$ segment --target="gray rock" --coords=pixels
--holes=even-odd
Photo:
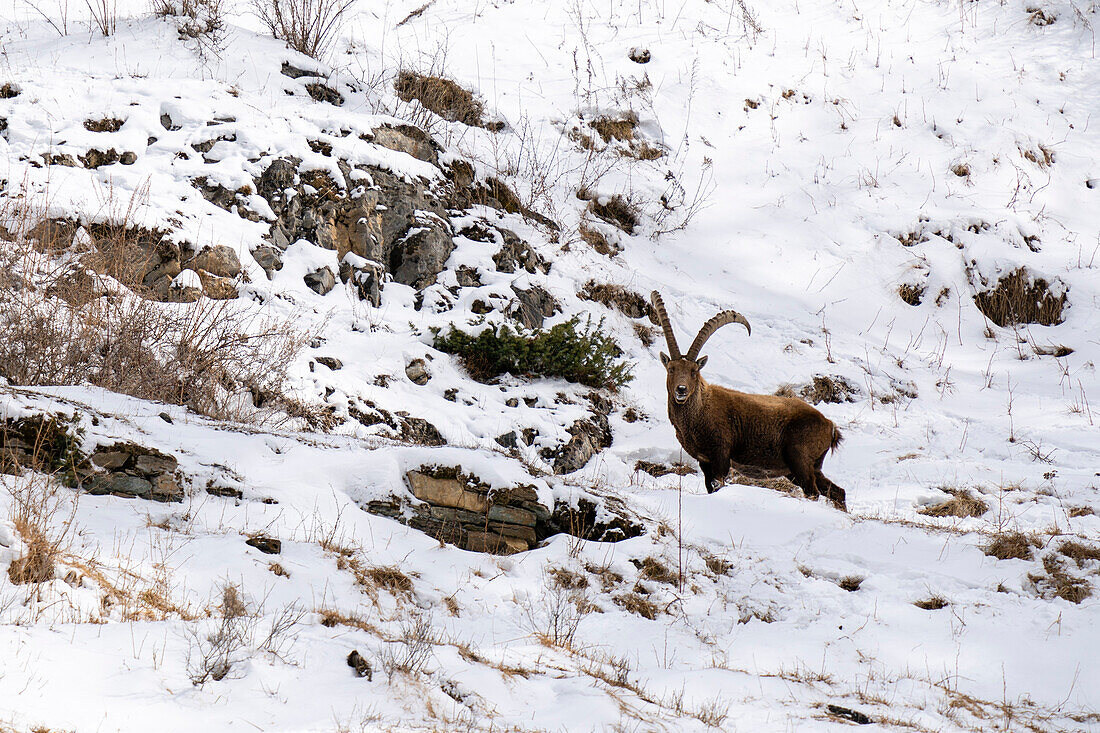
[[[345,284],[351,282],[354,290],[360,300],[370,302],[373,307],[380,307],[382,284],[384,276],[384,268],[379,264],[350,252],[341,260],[340,269],[340,278]]]
[[[151,482],[142,478],[125,474],[109,474],[94,477],[88,490],[92,494],[96,495],[109,494],[130,497],[146,498],[152,491],[153,487]]]
[[[516,302],[508,314],[525,327],[531,329],[541,328],[546,318],[553,315],[559,307],[557,302],[550,293],[540,286],[534,286],[527,290],[513,289],[516,296]]]
[[[335,287],[336,277],[330,268],[324,267],[304,276],[303,280],[308,287],[320,295],[326,295]]]
[[[200,269],[219,277],[234,279],[241,273],[242,266],[235,250],[225,245],[216,245],[203,248],[189,265],[193,269]]]
[[[319,356],[321,357],[316,357],[316,361],[331,370],[334,371],[342,369],[343,365],[342,361],[334,357]]]
[[[262,535],[257,535],[246,540],[246,544],[255,548],[266,554],[281,554],[281,540],[267,537]]]
[[[131,457],[129,453],[120,451],[104,451],[98,450],[90,456],[91,462],[96,466],[107,471],[112,471],[120,469],[129,461]]]
[[[162,474],[151,479],[152,486],[152,490],[148,498],[158,501],[165,502],[181,501],[184,493],[182,488],[178,484],[173,476],[168,474]]]
[[[422,445],[435,446],[444,445],[446,442],[437,428],[425,419],[412,417],[402,418],[401,431],[401,438],[406,441]]]
[[[506,448],[516,448],[518,444],[518,439],[514,430],[496,437],[495,442]]]
[[[407,377],[415,384],[422,386],[428,383],[431,377],[430,371],[428,369],[425,360],[421,358],[413,359],[406,367],[405,372]]]
[[[420,160],[434,164],[438,164],[437,145],[427,133],[414,126],[406,125],[391,126],[387,125],[373,130],[373,137],[372,142],[383,147],[408,154]]]
[[[607,417],[601,414],[595,414],[591,418],[576,421],[568,430],[572,438],[562,447],[544,452],[544,457],[552,459],[554,473],[559,475],[573,472],[582,469],[597,452],[612,445],[612,436]]]
[[[492,258],[498,271],[508,273],[514,273],[521,269],[532,274],[536,272],[548,273],[550,269],[550,264],[533,250],[530,245],[513,232],[507,229],[496,227],[503,240],[502,248]]]
[[[455,248],[452,233],[448,224],[440,219],[422,219],[419,226],[412,229],[389,250],[390,271],[395,281],[421,290],[435,283],[438,274],[442,271]]]
[[[174,472],[178,464],[177,460],[173,457],[162,454],[138,455],[134,462],[134,469],[141,474],[147,476]]]
[[[283,262],[281,253],[277,248],[266,245],[261,245],[250,251],[256,262],[264,269],[270,279],[275,271],[282,270]]]

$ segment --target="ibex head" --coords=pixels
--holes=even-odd
[[[670,398],[678,404],[683,404],[690,400],[701,383],[700,371],[707,361],[707,356],[699,356],[700,350],[713,333],[719,328],[730,323],[741,323],[751,333],[751,326],[745,318],[734,310],[721,311],[703,325],[686,354],[681,355],[676,340],[675,335],[661,296],[654,290],[651,295],[651,300],[664,333],[670,354],[661,353],[660,358],[667,371],[667,388]]]

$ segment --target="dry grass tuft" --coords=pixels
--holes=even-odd
[[[577,294],[579,299],[601,303],[607,307],[617,310],[630,318],[657,317],[652,307],[642,295],[617,284],[605,283],[599,283],[590,279]]]
[[[906,283],[899,285],[898,290],[899,297],[906,303],[912,306],[918,306],[921,304],[926,288],[924,285],[919,285]]]
[[[613,597],[614,602],[627,611],[644,617],[650,620],[654,620],[658,614],[658,610],[657,606],[644,596],[635,592],[630,592],[617,595]]]
[[[865,578],[853,575],[851,576],[846,576],[838,581],[838,586],[842,589],[849,592],[854,592],[859,590]]]
[[[681,463],[665,464],[640,460],[635,463],[635,471],[641,471],[649,474],[655,477],[661,477],[669,474],[684,475],[690,475],[696,473],[695,469],[685,464]]]
[[[855,401],[855,396],[860,394],[859,387],[844,377],[837,375],[829,376],[815,375],[811,384],[801,387],[796,395],[815,405],[823,402],[833,404]],[[775,395],[791,397],[795,395],[794,388],[790,385],[783,385],[776,391]]]
[[[1059,546],[1058,552],[1066,557],[1075,561],[1078,567],[1082,567],[1088,562],[1100,561],[1100,548],[1095,547],[1075,540],[1071,540],[1065,542]]]
[[[67,546],[77,508],[76,495],[64,489],[55,481],[41,474],[28,472],[8,485],[12,500],[10,521],[24,544],[23,554],[11,562],[8,568],[8,577],[13,584],[39,584],[53,579],[56,566]]]
[[[914,602],[914,605],[924,610],[939,610],[949,605],[949,601],[938,595],[933,595],[928,598]]]
[[[673,572],[660,560],[651,556],[640,561],[634,560],[631,561],[639,570],[640,575],[645,579],[668,584],[676,584],[677,580],[677,575]]]
[[[547,572],[551,580],[557,587],[569,590],[581,590],[587,588],[589,584],[588,578],[582,574],[564,567],[559,567],[555,568],[550,568]]]
[[[1060,598],[1078,605],[1092,595],[1092,589],[1090,584],[1086,579],[1075,577],[1067,569],[1065,560],[1053,552],[1043,557],[1042,561],[1044,574],[1028,574],[1028,578],[1035,587],[1036,592],[1043,598]]]
[[[474,127],[481,127],[494,131],[503,129],[503,123],[484,120],[485,106],[475,95],[452,80],[437,76],[421,74],[410,70],[402,70],[398,74],[394,84],[396,94],[405,102],[417,101],[424,107],[448,121],[457,122]]]
[[[593,198],[589,201],[588,209],[591,213],[600,219],[617,227],[628,234],[633,234],[639,222],[639,213],[637,207],[625,197],[618,194],[605,197]]]
[[[974,294],[974,301],[980,311],[995,324],[1001,327],[1024,323],[1037,323],[1043,325],[1058,325],[1064,320],[1062,313],[1068,298],[1067,288],[1062,288],[1061,294],[1056,295],[1044,278],[1033,278],[1026,268],[1022,267],[999,279],[993,288]]]
[[[1096,515],[1094,510],[1091,506],[1083,505],[1078,506],[1069,507],[1068,516],[1072,518]]]
[[[968,489],[956,489],[941,487],[942,490],[952,495],[952,499],[919,510],[918,514],[935,517],[980,517],[990,509],[986,503],[972,495]]]
[[[983,552],[1000,560],[1014,559],[1029,560],[1033,559],[1033,547],[1038,547],[1042,544],[1036,539],[1019,532],[1001,532],[994,535],[990,542],[982,548]]]
[[[582,223],[578,230],[580,238],[597,252],[603,255],[608,256],[618,253],[618,248],[612,245],[604,234],[598,230],[586,224]]]

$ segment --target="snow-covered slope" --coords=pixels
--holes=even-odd
[[[323,65],[287,50],[239,7],[221,50],[202,49],[138,6],[106,40],[73,18],[64,37],[27,7],[0,12],[0,80],[19,92],[0,101],[4,185],[86,225],[125,217],[195,248],[222,244],[236,251],[247,279],[231,308],[288,321],[316,338],[291,370],[293,394],[343,420],[328,434],[229,423],[87,387],[3,388],[4,417],[47,411],[78,412],[87,447],[129,440],[175,455],[190,485],[180,505],[82,494],[76,504],[58,579],[35,587],[0,584],[1,714],[17,730],[321,730],[427,729],[822,730],[869,718],[879,730],[1092,730],[1098,728],[1096,598],[1056,598],[1058,575],[1078,589],[1098,586],[1099,561],[1066,559],[1065,542],[1096,547],[1100,445],[1093,408],[1099,328],[1100,139],[1090,119],[1098,100],[1092,6],[1082,2],[687,2],[503,3],[439,0],[360,4]],[[499,177],[560,230],[481,206],[452,217],[457,230],[479,218],[516,232],[552,267],[501,273],[492,258],[500,241],[459,236],[438,282],[423,289],[387,281],[377,308],[340,286],[319,296],[302,279],[319,266],[339,270],[338,252],[302,241],[289,246],[271,279],[251,253],[264,242],[274,215],[252,187],[274,160],[292,156],[350,190],[365,182],[335,161],[441,183],[451,160],[473,160],[479,177]],[[706,378],[741,390],[769,393],[823,376],[854,388],[849,401],[818,405],[847,436],[824,470],[847,491],[850,514],[763,487],[731,485],[708,497],[699,475],[651,477],[635,463],[685,461],[665,415],[661,343],[644,346],[632,317],[577,296],[588,281],[663,293],[682,340],[718,309],[737,308],[753,325],[752,336],[730,327],[709,340]],[[558,380],[473,381],[453,358],[432,349],[430,329],[507,319],[474,304],[506,302],[537,285],[561,304],[548,324],[591,313],[634,364],[635,380],[612,398],[612,444],[572,475],[552,475],[549,454],[589,412],[585,388]],[[501,558],[458,550],[361,507],[404,489],[404,472],[426,465],[458,465],[492,485],[532,484],[549,503],[588,490],[622,499],[648,531],[624,542],[598,544],[559,534],[532,551]],[[1060,325],[997,326],[978,310],[974,297],[1020,267],[1068,299]],[[448,77],[479,94],[499,132],[443,120],[392,93],[399,68]],[[410,446],[352,417],[362,405],[430,421],[449,446]],[[439,166],[378,144],[371,131],[412,118],[440,143]],[[195,669],[218,629],[235,638],[228,677],[194,686]],[[631,235],[590,214],[588,200],[625,196],[640,219]],[[967,490],[988,507],[980,517],[933,517],[919,512],[951,497],[942,489]],[[42,165],[44,154],[80,156],[93,148],[135,153],[132,165]],[[1013,531],[1035,538],[1033,559],[996,560],[981,548]],[[343,104],[320,102],[282,64],[321,73]],[[190,181],[200,177],[238,195],[238,212],[210,203]],[[10,512],[1,513],[0,563],[24,552]],[[631,120],[633,141],[602,139],[593,121]],[[283,540],[276,558],[243,543],[257,534]],[[371,680],[356,677],[345,660],[353,648],[374,668]],[[527,428],[537,437],[506,451],[495,438]],[[616,255],[599,254],[578,231],[599,231]],[[432,378],[417,385],[404,370],[423,357]],[[124,119],[115,132],[88,131],[85,120]],[[461,266],[479,273],[477,286],[457,278]],[[222,589],[237,587],[239,616]],[[207,481],[240,497],[205,493]]]

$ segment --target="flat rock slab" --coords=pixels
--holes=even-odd
[[[470,490],[460,481],[456,479],[435,478],[418,471],[409,471],[406,475],[410,489],[415,497],[435,506],[449,507],[482,514],[489,512],[490,505],[487,495]]]

